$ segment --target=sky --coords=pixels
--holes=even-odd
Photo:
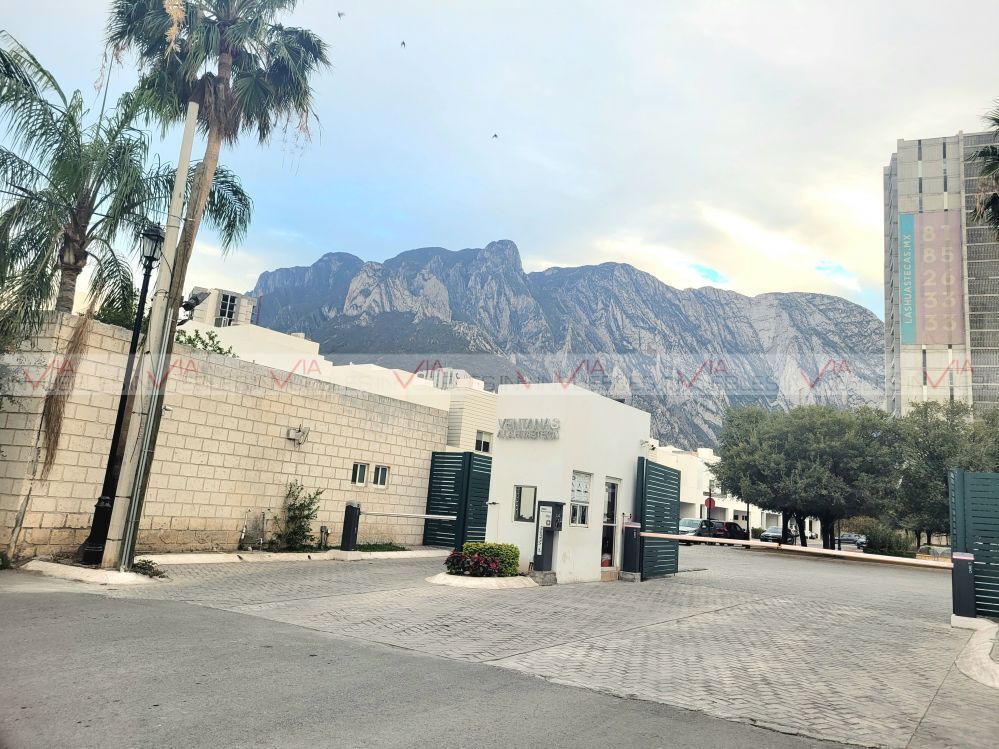
[[[317,125],[310,141],[280,134],[263,147],[250,137],[221,156],[254,198],[253,224],[243,245],[224,256],[211,232],[202,232],[186,283],[248,291],[264,269],[310,264],[326,252],[343,251],[378,262],[415,247],[477,248],[499,238],[516,241],[528,271],[612,261],[630,263],[677,287],[719,286],[750,295],[774,291],[807,291],[841,295],[882,314],[883,221],[882,172],[899,140],[975,131],[999,94],[994,37],[999,4],[969,1],[876,0],[805,1],[539,0],[303,0],[285,22],[310,28],[329,42],[333,67],[315,81]],[[4,0],[1,25],[34,52],[66,89],[80,88],[96,103],[107,3],[103,0]],[[111,90],[128,89],[136,77],[127,60],[112,72]],[[176,132],[155,143],[164,160],[176,160]]]

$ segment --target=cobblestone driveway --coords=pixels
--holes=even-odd
[[[697,547],[682,550],[681,566],[691,570],[670,579],[639,584],[601,583],[503,591],[484,591],[428,585],[423,579],[440,570],[440,560],[242,564],[170,567],[170,582],[115,592],[119,596],[170,599],[214,607],[454,659],[487,663],[575,686],[664,703],[793,733],[863,745],[910,746],[993,746],[999,731],[999,693],[976,684],[951,667],[970,633],[949,628],[949,577],[946,573],[821,560],[806,560],[738,549]]]

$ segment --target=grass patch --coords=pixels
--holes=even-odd
[[[356,545],[356,551],[363,552],[397,552],[409,550],[406,547],[392,543],[372,543],[362,544],[360,543]],[[296,548],[282,550],[285,551],[303,553],[321,553],[333,550],[341,550],[339,545],[322,548],[314,545],[304,545]]]
[[[360,543],[356,545],[356,551],[363,552],[392,552],[407,551],[406,547],[392,543],[372,543],[362,544]],[[340,546],[334,546],[329,548],[339,550]]]

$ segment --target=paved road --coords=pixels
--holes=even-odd
[[[0,653],[0,746],[9,749],[29,747],[234,747],[501,747],[522,746],[569,747],[650,746],[816,748],[834,745],[775,733],[655,703],[623,700],[588,690],[555,685],[509,670],[421,654],[228,611],[171,601],[108,598],[99,591],[81,594],[77,585],[40,583],[23,575],[0,573]]]
[[[682,551],[682,567],[695,570],[674,578],[637,585],[621,583],[571,585],[512,591],[480,591],[429,586],[423,578],[438,571],[440,560],[343,563],[279,563],[172,567],[170,582],[110,592],[124,600],[151,599],[223,610],[348,638],[360,649],[382,644],[465,663],[485,680],[518,673],[621,697],[632,697],[790,733],[859,744],[894,746],[993,746],[999,731],[999,694],[966,678],[951,666],[970,634],[949,628],[949,578],[945,573],[825,560],[802,559],[740,549],[691,547]],[[617,702],[634,709],[643,702]]]

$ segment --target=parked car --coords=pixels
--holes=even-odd
[[[761,535],[759,540],[765,542],[792,544],[794,543],[794,538],[792,534],[788,533],[787,538],[782,539],[782,528],[775,526],[773,526],[766,529]]]
[[[701,524],[701,519],[697,518],[681,518],[679,521],[679,535],[695,535]]]
[[[749,533],[738,523],[734,522],[725,522],[724,526],[727,538],[741,540],[749,540]]]
[[[683,535],[708,538],[727,538],[726,522],[714,520],[691,518],[682,518],[679,524],[679,533]]]
[[[837,540],[841,545],[844,544],[857,545],[858,539],[861,537],[857,534],[848,532],[839,535]],[[864,538],[864,542],[866,542],[866,538]]]

